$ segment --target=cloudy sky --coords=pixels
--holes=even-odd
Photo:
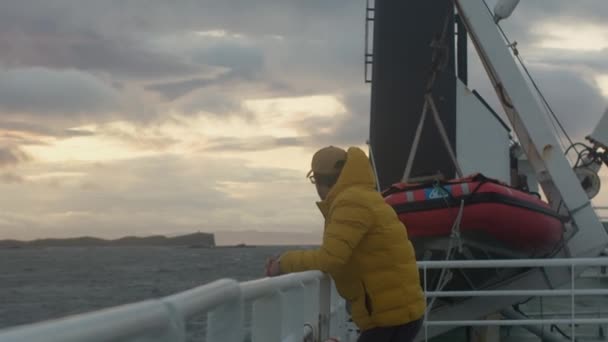
[[[326,144],[364,146],[368,132],[369,88],[363,81],[364,0],[255,0],[175,1],[23,0],[0,2],[0,192],[0,237],[25,239],[87,235],[114,237],[130,234],[177,234],[196,230],[209,231],[254,230],[276,232],[311,232],[320,236],[322,220],[315,207],[315,189],[304,179],[312,152]],[[526,0],[503,26],[514,40],[569,131],[578,139],[590,132],[606,106],[608,91],[608,23],[608,1]],[[470,84],[495,104],[494,96],[474,59]]]

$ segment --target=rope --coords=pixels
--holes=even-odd
[[[458,245],[458,251],[462,254],[462,243],[460,231],[460,226],[462,219],[464,208],[464,199],[462,199],[460,205],[458,213],[454,222],[452,226],[449,244],[446,250],[446,255],[445,262],[451,259],[454,248],[454,240]],[[444,287],[448,284],[452,277],[452,273],[448,268],[443,268],[440,274],[435,291],[437,292],[442,291]],[[430,312],[437,297],[433,297],[430,302],[426,309],[425,317]]]

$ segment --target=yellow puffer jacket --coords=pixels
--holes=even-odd
[[[373,328],[400,325],[419,319],[424,315],[426,304],[420,284],[413,246],[408,238],[406,230],[391,207],[385,203],[382,197],[374,188],[374,176],[368,159],[361,149],[352,147],[348,150],[347,161],[338,180],[324,201],[317,203],[325,218],[325,227],[322,244],[319,249],[287,252],[280,257],[280,268],[283,273],[298,272],[310,270],[320,270],[331,275],[341,296],[352,304],[352,319],[362,331]]]

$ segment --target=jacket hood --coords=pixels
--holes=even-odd
[[[345,164],[335,185],[333,186],[326,199],[317,203],[324,215],[325,215],[337,195],[349,187],[356,186],[366,187],[371,189],[375,189],[375,177],[371,166],[369,160],[364,152],[360,148],[354,147],[350,147],[347,152],[347,159]]]

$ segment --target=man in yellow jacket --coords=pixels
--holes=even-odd
[[[318,270],[328,273],[333,279],[340,294],[351,304],[353,320],[362,332],[358,342],[370,341],[381,342],[404,342],[413,340],[421,326],[426,304],[420,284],[413,246],[408,238],[406,229],[390,206],[385,203],[380,193],[375,190],[375,178],[368,159],[361,149],[352,146],[347,152],[337,147],[329,146],[316,152],[312,160],[312,168],[308,176],[315,185],[322,201],[317,203],[325,219],[325,226],[322,245],[318,249],[285,252],[278,260],[272,260],[268,266],[269,275],[274,275],[311,270]]]

